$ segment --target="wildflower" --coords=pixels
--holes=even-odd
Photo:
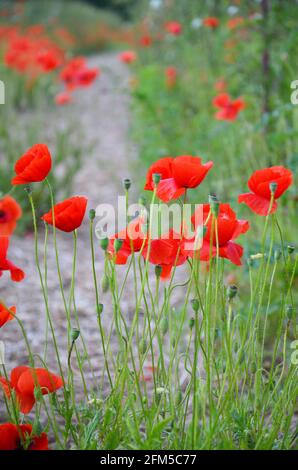
[[[108,246],[107,251],[113,259],[116,264],[126,264],[128,257],[134,252],[138,252],[141,250],[144,243],[145,235],[142,230],[143,219],[137,218],[129,223],[126,229],[123,230],[111,237],[110,237]],[[120,240],[123,242],[119,250],[115,249],[115,240]]]
[[[212,213],[210,204],[203,204],[203,222],[207,228],[199,254],[202,261],[210,261],[210,253],[212,258],[217,255],[217,242],[218,244],[218,253],[219,257],[229,259],[233,264],[238,265],[242,264],[241,258],[243,254],[243,247],[233,242],[240,235],[247,232],[249,225],[248,221],[244,220],[238,220],[235,213],[228,204],[221,203],[219,206],[219,211],[216,219],[217,223],[217,232],[216,234],[214,222],[215,218]],[[194,214],[192,220],[195,230],[197,230],[196,221],[196,214]],[[188,255],[193,256],[190,251]]]
[[[232,121],[237,118],[239,112],[245,108],[245,103],[241,97],[233,101],[227,93],[223,93],[215,97],[213,101],[213,105],[219,109],[215,116],[217,120],[223,120]]]
[[[82,223],[86,210],[88,199],[83,196],[74,196],[59,203],[54,206],[54,221],[53,218],[53,212],[51,208],[49,212],[42,216],[42,220],[51,225],[55,225],[55,227],[62,231],[67,232],[71,232],[77,229]]]
[[[228,29],[232,30],[244,24],[244,18],[240,16],[239,16],[228,20],[227,25]]]
[[[136,61],[137,59],[137,54],[133,51],[125,51],[119,54],[119,60],[123,62],[123,63],[130,64]]]
[[[43,181],[48,175],[51,169],[52,161],[50,153],[48,147],[44,144],[36,144],[28,150],[16,163],[15,166],[15,170],[16,176],[12,180],[12,185],[19,185]]]
[[[42,433],[39,435],[33,435],[33,429],[31,424],[23,424],[17,425],[13,423],[4,423],[0,425],[0,450],[2,451],[9,450],[7,451],[18,450],[48,450],[48,439],[46,433]]]
[[[100,69],[96,68],[88,68],[85,57],[78,56],[71,60],[63,69],[60,74],[60,80],[65,83],[66,87],[68,91],[72,91],[79,87],[83,87],[90,86],[93,82],[100,74]]]
[[[170,278],[172,269],[175,266],[183,265],[188,257],[182,252],[183,241],[180,235],[176,233],[172,228],[168,233],[157,239],[153,239],[149,242],[147,242],[142,252],[142,256],[146,259],[148,258],[150,263],[161,267],[161,272],[160,277],[162,280],[166,280]]]
[[[143,47],[149,47],[151,46],[153,41],[151,36],[149,35],[145,35],[140,38],[140,45]]]
[[[215,83],[214,87],[216,91],[221,92],[225,90],[227,86],[227,85],[224,79],[220,79]]]
[[[207,17],[203,19],[203,25],[205,25],[207,27],[214,29],[218,27],[219,25],[219,20],[215,17]]]
[[[197,187],[203,180],[213,165],[212,160],[202,165],[200,157],[184,155],[175,158],[169,157],[163,158],[152,164],[147,173],[146,183],[144,189],[153,191],[154,187],[152,177],[153,173],[159,173],[161,176],[161,180],[157,186],[157,196],[165,202],[169,202],[172,199],[176,199],[185,193],[185,189]]]
[[[2,328],[5,324],[14,319],[14,315],[16,314],[16,307],[14,306],[10,307],[7,309],[4,305],[0,304],[0,328]]]
[[[182,25],[178,22],[174,21],[170,21],[165,24],[165,27],[166,31],[172,35],[177,36],[181,34],[182,30]]]
[[[55,98],[55,103],[58,105],[62,105],[69,104],[71,101],[72,103],[72,97],[70,93],[66,91],[65,91],[58,93]]]
[[[13,369],[10,377],[10,381],[7,381],[4,377],[0,377],[0,383],[6,396],[9,398],[11,397],[11,391],[14,391],[20,410],[23,414],[28,414],[34,406],[36,400],[35,397],[35,388],[39,386],[42,396],[54,392],[63,386],[63,382],[61,377],[57,376],[45,369],[41,368],[32,368],[25,366],[20,366]]]
[[[242,194],[239,195],[238,200],[239,204],[243,202],[254,212],[259,215],[266,216],[270,208],[270,213],[274,213],[277,208],[277,204],[276,200],[286,191],[293,181],[293,176],[291,171],[282,166],[272,166],[274,167],[267,168],[254,172],[248,181],[248,186],[251,192]],[[269,188],[272,183],[276,183],[276,189],[274,192]]]
[[[12,234],[16,227],[18,221],[22,215],[22,211],[20,206],[15,200],[15,199],[10,196],[4,196],[0,201],[0,236],[8,237]]]
[[[7,258],[7,253],[9,245],[9,238],[7,237],[0,237],[0,277],[3,275],[3,271],[9,271],[10,273],[11,279],[16,282],[19,282],[23,280],[25,276],[25,273],[19,268],[10,261]]]
[[[166,76],[166,86],[169,88],[173,88],[176,83],[177,79],[177,70],[175,67],[171,66],[167,67],[165,72]]]

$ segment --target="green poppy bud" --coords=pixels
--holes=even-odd
[[[142,355],[143,353],[143,356],[146,352],[147,348],[147,343],[145,339],[141,339],[139,343],[139,349]]]
[[[76,341],[80,335],[80,330],[76,329],[77,328],[72,328],[70,334],[72,341]]]
[[[156,265],[155,270],[155,274],[158,279],[161,275],[162,271],[162,266],[158,265]]]
[[[166,334],[168,331],[169,326],[168,319],[165,317],[161,322],[161,331],[163,335],[167,335]]]
[[[270,188],[271,194],[275,194],[276,190],[277,190],[277,186],[278,186],[276,182],[271,182],[269,186]]]
[[[152,179],[155,186],[157,186],[159,183],[161,179],[161,174],[157,173],[153,173],[152,175]]]
[[[131,180],[129,178],[125,178],[123,181],[123,186],[126,192],[127,191],[130,189],[131,185]]]
[[[101,315],[103,311],[104,306],[103,305],[102,303],[99,303],[97,308],[98,310],[98,315]]]
[[[89,214],[89,218],[92,222],[93,221],[96,215],[96,211],[94,209],[90,209]]]
[[[192,317],[191,319],[190,317],[189,324],[189,328],[192,329],[193,328],[195,323],[195,319]]]
[[[191,302],[192,307],[195,313],[197,313],[199,309],[200,305],[199,301],[196,297],[195,299],[192,299]]]
[[[295,250],[295,246],[290,244],[287,246],[287,250],[289,254],[292,254]]]
[[[214,217],[217,218],[219,213],[219,207],[220,203],[216,195],[210,193],[209,198],[210,209]]]
[[[100,239],[100,245],[103,250],[106,251],[108,247],[109,243],[109,239],[106,237],[102,239]]]
[[[229,301],[231,301],[236,296],[238,291],[238,287],[235,285],[229,285],[227,291],[227,296]]]

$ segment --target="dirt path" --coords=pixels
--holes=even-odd
[[[129,69],[120,63],[114,54],[108,54],[90,59],[90,65],[101,67],[102,75],[95,85],[77,94],[75,103],[70,106],[57,109],[50,115],[49,126],[63,126],[68,119],[77,120],[77,125],[82,129],[86,145],[93,144],[93,151],[84,157],[84,163],[76,178],[74,194],[87,196],[89,200],[88,209],[94,208],[100,203],[111,203],[115,206],[117,195],[121,191],[122,179],[130,175],[129,165],[133,161],[135,152],[128,138],[130,122],[129,108],[130,100],[127,88],[129,84]],[[44,349],[45,313],[37,271],[34,262],[33,239],[30,235],[21,239],[14,238],[11,245],[10,254],[11,259],[26,271],[26,279],[20,284],[12,283],[6,275],[1,278],[0,295],[8,305],[16,305],[19,316],[23,321],[33,353],[42,354]],[[99,371],[102,363],[102,356],[96,316],[89,239],[89,224],[87,217],[78,234],[78,257],[76,281],[76,304],[82,332],[88,345],[88,350],[91,354],[95,370]],[[50,241],[48,252],[48,279],[49,303],[63,364],[67,365],[67,346],[66,319],[58,283],[53,246]],[[6,358],[6,367],[9,372],[15,365],[28,364],[28,355],[18,323],[14,321],[1,330],[0,339],[5,342]],[[71,280],[73,252],[73,239],[71,234],[58,233],[58,241],[61,268],[64,287],[68,290]],[[97,271],[100,277],[103,272],[103,256],[97,242],[96,253]],[[57,370],[55,356],[50,352],[47,361],[49,366]],[[40,256],[43,257],[43,233],[40,232]],[[112,307],[107,304],[103,315],[108,317]],[[129,294],[124,296],[124,302],[128,302]],[[75,319],[71,320],[75,327]]]

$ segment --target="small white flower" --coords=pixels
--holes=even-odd
[[[162,5],[162,0],[150,0],[150,7],[153,9],[159,9]]]
[[[191,22],[191,27],[194,29],[198,29],[202,26],[202,22],[201,18],[197,17],[198,18],[194,18]]]
[[[238,13],[239,9],[238,7],[234,5],[230,5],[227,9],[227,13],[232,16]]]

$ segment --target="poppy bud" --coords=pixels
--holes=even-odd
[[[247,260],[247,263],[250,268],[252,268],[254,265],[254,261],[250,256]]]
[[[127,191],[130,189],[131,185],[131,180],[129,178],[125,178],[123,181],[123,186],[126,192]]]
[[[108,276],[104,275],[102,279],[101,285],[103,293],[106,293],[109,289],[109,280]]]
[[[80,330],[79,330],[75,328],[71,329],[70,335],[72,340],[72,341],[76,341],[80,335]]]
[[[147,343],[145,339],[141,339],[139,345],[139,349],[141,353],[141,354],[145,354],[147,349]]]
[[[159,183],[161,179],[161,174],[157,173],[153,173],[152,175],[152,179],[155,186],[157,186]]]
[[[161,325],[161,331],[163,335],[167,335],[166,334],[168,331],[169,326],[168,319],[166,317],[162,320]]]
[[[295,246],[293,245],[288,245],[287,248],[288,253],[291,254],[295,251]]]
[[[228,285],[227,296],[229,301],[230,301],[236,296],[238,291],[238,287],[235,285],[230,285],[229,287]]]
[[[104,306],[103,305],[102,303],[99,303],[97,309],[98,307],[98,315],[101,315],[103,311]]]
[[[193,317],[191,319],[190,317],[189,324],[189,328],[192,329],[194,327],[195,321]]]
[[[287,305],[286,308],[286,313],[287,317],[289,320],[293,319],[294,315],[294,310],[292,305]]]
[[[276,263],[281,257],[281,250],[277,249],[276,251],[275,249],[274,255],[274,259]]]
[[[157,278],[159,278],[162,272],[162,266],[158,265],[156,265],[155,270],[155,274]]]
[[[102,239],[100,239],[100,245],[103,250],[106,251],[108,247],[109,241],[110,240],[106,237]]]
[[[278,186],[276,182],[271,182],[269,186],[271,193],[271,194],[275,194],[276,190],[277,190],[277,186]]]
[[[96,211],[94,209],[90,209],[89,214],[89,218],[92,222],[93,221],[96,215]]]
[[[24,191],[29,195],[33,194],[32,193],[32,187],[31,185],[27,185],[24,187]]]
[[[192,299],[191,302],[192,307],[195,313],[197,313],[199,309],[200,303],[199,305],[199,300],[195,298],[196,299]]]
[[[211,211],[215,218],[216,217],[217,219],[219,212],[219,204],[220,206],[219,200],[218,200],[216,195],[212,194],[210,194],[209,197],[209,202]]]
[[[123,244],[123,240],[121,239],[115,239],[114,242],[114,247],[115,253],[118,253],[121,248]]]
[[[144,206],[146,206],[146,198],[144,196],[140,196],[138,200],[139,205]]]

